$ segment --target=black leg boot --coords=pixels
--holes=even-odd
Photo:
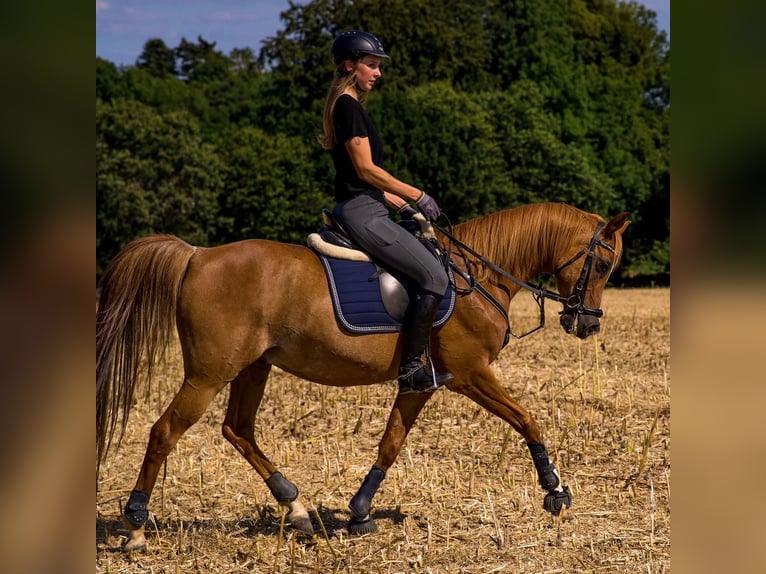
[[[400,394],[405,394],[419,392],[432,392],[453,379],[453,375],[449,373],[434,373],[431,368],[425,368],[421,360],[429,340],[432,326],[440,301],[437,297],[430,293],[423,293],[415,304],[406,337],[398,377]]]

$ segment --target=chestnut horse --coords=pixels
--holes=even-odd
[[[126,550],[145,546],[144,525],[149,515],[147,506],[161,466],[183,433],[199,419],[214,398],[227,384],[231,387],[222,433],[263,479],[279,504],[288,508],[287,520],[300,532],[313,533],[312,524],[295,485],[284,477],[257,445],[254,435],[255,419],[272,365],[308,381],[331,386],[371,385],[396,379],[401,350],[400,333],[358,335],[345,332],[335,317],[326,277],[317,255],[307,247],[264,240],[248,240],[209,248],[195,247],[172,235],[156,235],[135,240],[118,253],[105,272],[97,315],[97,463],[103,462],[119,425],[124,433],[139,374],[149,378],[175,327],[183,353],[184,377],[180,390],[152,428],[143,463],[122,516],[130,529]],[[528,204],[455,225],[450,240],[440,235],[439,242],[445,250],[454,238],[470,248],[453,257],[458,268],[472,270],[480,288],[468,289],[465,277],[456,272],[459,294],[452,319],[432,333],[431,350],[436,369],[455,375],[445,388],[465,396],[511,425],[526,441],[542,487],[546,492],[543,507],[556,516],[571,506],[571,497],[547,455],[541,432],[531,414],[511,398],[490,367],[509,338],[508,309],[513,296],[539,273],[553,273],[559,293],[544,292],[563,304],[561,324],[581,339],[598,332],[602,292],[622,253],[622,235],[629,222],[625,212],[605,222],[601,217],[564,204]],[[378,449],[377,459],[350,503],[350,533],[363,533],[377,530],[369,512],[373,497],[398,455],[409,432],[431,394],[397,395]]]

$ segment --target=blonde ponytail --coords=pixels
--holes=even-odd
[[[323,112],[323,134],[318,137],[319,143],[324,150],[332,150],[335,145],[335,133],[333,115],[335,104],[339,96],[343,94],[347,88],[354,85],[356,81],[356,75],[355,71],[357,62],[355,61],[352,71],[348,71],[344,70],[342,65],[338,66],[335,72],[333,81],[328,91]],[[359,97],[362,104],[366,102],[367,96],[367,92],[362,92]]]

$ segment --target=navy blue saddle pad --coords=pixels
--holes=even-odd
[[[332,258],[318,254],[326,273],[336,316],[341,325],[350,332],[360,334],[398,332],[402,329],[402,324],[387,312],[382,301],[379,282],[377,277],[378,269],[373,263]],[[439,327],[447,322],[454,310],[456,295],[451,284],[441,302],[434,321],[434,327]]]

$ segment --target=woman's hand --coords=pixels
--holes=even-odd
[[[423,191],[421,197],[416,202],[417,206],[426,219],[433,222],[440,217],[441,211],[436,201],[430,196]]]
[[[419,212],[409,205],[410,204],[405,203],[401,208],[397,210],[399,215],[403,219],[411,219]]]

